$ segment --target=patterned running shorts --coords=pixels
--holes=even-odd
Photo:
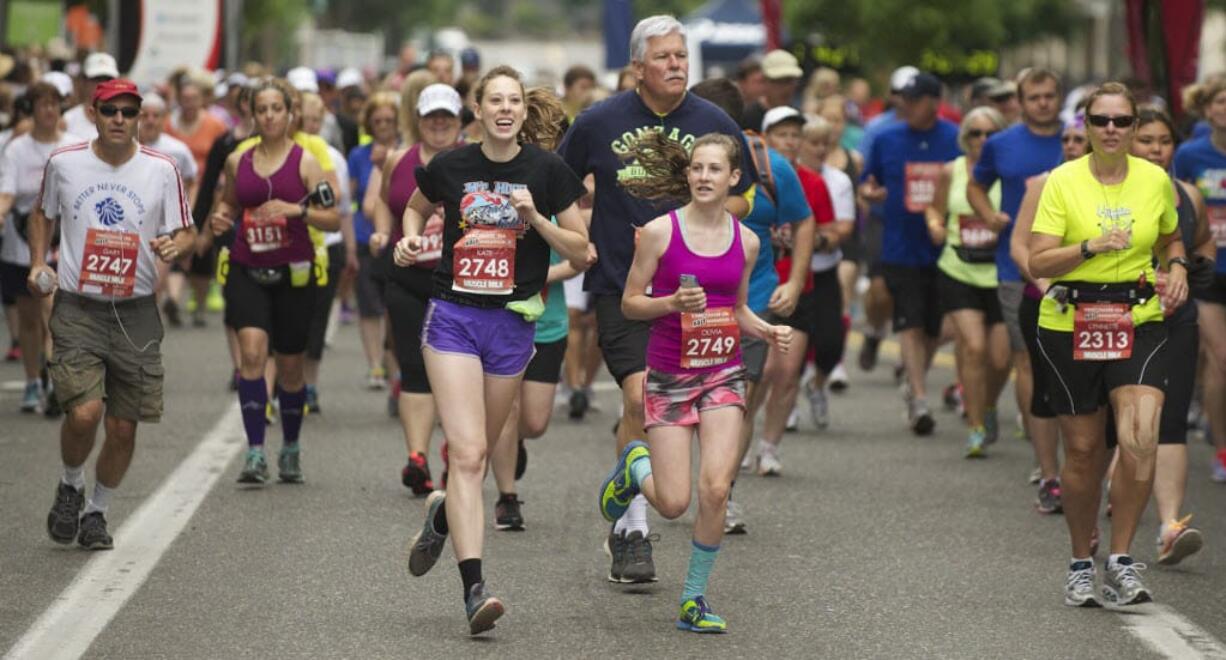
[[[739,364],[719,371],[696,374],[672,374],[647,369],[644,393],[645,415],[645,429],[660,426],[698,426],[701,412],[729,406],[735,406],[745,410],[746,375],[744,366]]]

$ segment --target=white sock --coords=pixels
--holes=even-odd
[[[61,478],[61,482],[78,490],[82,490],[85,486],[84,475],[84,464],[74,467],[65,464],[63,467],[63,474]]]
[[[1110,567],[1116,565],[1118,562],[1119,558],[1124,557],[1129,555],[1126,554],[1109,554],[1107,565]]]
[[[648,504],[646,499],[641,493],[633,498],[625,514],[617,522],[615,529],[615,533],[635,531],[640,531],[645,537],[649,531],[647,521],[647,512]]]
[[[1083,559],[1073,558],[1070,561],[1070,565],[1079,562],[1088,562],[1093,564],[1093,557],[1088,557]]]
[[[109,502],[114,490],[105,486],[98,482],[95,482],[94,490],[84,510],[84,514],[88,514],[94,512],[99,512],[105,514],[109,505]]]

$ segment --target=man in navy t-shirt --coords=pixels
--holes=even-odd
[[[929,73],[918,73],[899,91],[903,100],[899,111],[905,123],[886,129],[874,140],[866,159],[860,194],[871,203],[883,202],[884,225],[881,254],[882,273],[894,303],[894,330],[899,336],[903,361],[910,387],[907,402],[909,423],[915,434],[928,435],[936,425],[926,403],[925,375],[933,353],[938,345],[942,316],[937,297],[936,263],[940,248],[932,244],[925,225],[924,211],[933,201],[937,182],[943,165],[961,153],[957,140],[958,127],[938,117],[938,106],[942,90],[940,81]]]

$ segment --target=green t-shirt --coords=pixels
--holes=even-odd
[[[1061,237],[1061,246],[1075,245],[1104,234],[1105,220],[1132,231],[1130,247],[1114,252],[1102,253],[1084,261],[1067,274],[1054,278],[1054,282],[1075,281],[1098,283],[1136,283],[1144,272],[1147,283],[1154,283],[1153,250],[1159,235],[1177,232],[1178,222],[1173,189],[1166,171],[1145,160],[1128,156],[1128,174],[1121,184],[1105,186],[1095,179],[1090,170],[1090,155],[1057,167],[1047,179],[1038,207],[1033,227],[1033,232]],[[1071,304],[1062,315],[1055,301],[1044,297],[1040,310],[1039,326],[1049,330],[1072,332],[1074,312]],[[1132,310],[1134,326],[1163,319],[1159,298],[1154,296]]]
[[[969,179],[969,175],[965,156],[960,156],[953,163],[947,205],[947,233],[946,242],[938,261],[938,268],[944,273],[955,280],[974,287],[991,289],[998,287],[998,281],[995,260],[985,263],[968,263],[960,258],[955,248],[962,246],[961,235],[961,218],[965,216],[978,221],[978,217],[966,196],[966,189]],[[989,197],[994,209],[1000,209],[1001,186],[998,180],[989,191]],[[983,228],[975,231],[981,232],[990,231]]]
[[[564,285],[561,280],[547,285],[542,295],[545,299],[545,310],[537,321],[534,342],[540,344],[557,342],[561,340],[567,336],[569,327],[568,312],[565,297]],[[563,261],[556,251],[550,250],[550,266],[554,265]]]

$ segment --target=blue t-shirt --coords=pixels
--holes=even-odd
[[[362,210],[362,203],[365,198],[367,186],[375,166],[371,160],[373,142],[356,147],[351,150],[347,159],[349,168],[350,178],[357,181],[357,187],[352,193],[357,206],[353,217],[355,237],[357,245],[362,246],[367,245],[374,230],[372,220],[366,217]]]
[[[751,158],[738,125],[719,107],[688,92],[679,106],[665,116],[656,115],[632,89],[612,96],[581,113],[564,136],[558,152],[574,172],[581,177],[594,173],[595,181],[594,205],[590,229],[590,239],[596,246],[599,256],[597,263],[585,276],[585,289],[596,294],[619,294],[623,291],[634,251],[635,229],[671,210],[676,204],[655,204],[632,197],[619,185],[619,181],[644,175],[640,166],[621,160],[640,135],[655,129],[689,148],[697,138],[708,133],[724,133],[741,141],[743,154],[740,181],[733,191],[737,196],[747,190],[756,180]]]
[[[931,129],[917,132],[904,122],[888,128],[872,141],[871,151],[867,155],[863,182],[871,176],[888,189],[884,205],[881,262],[885,264],[913,267],[934,267],[942,247],[932,245],[922,210],[932,201],[936,177],[942,165],[962,154],[957,142],[958,128],[950,122],[939,119]],[[908,170],[913,180],[908,201]],[[908,210],[909,200],[912,210]]]
[[[1024,124],[1017,124],[994,135],[985,143],[981,156],[974,169],[973,176],[977,182],[989,189],[999,180],[1001,184],[1001,210],[1014,220],[1026,190],[1026,182],[1029,178],[1045,173],[1062,163],[1062,147],[1060,133],[1042,137],[1034,133]],[[999,233],[996,252],[997,279],[1002,282],[1016,282],[1022,280],[1020,272],[1010,255],[1009,248],[1013,225],[1012,221]]]
[[[889,108],[872,118],[865,126],[859,140],[858,150],[861,154],[867,155],[871,149],[873,141],[884,131],[900,123],[895,109]]]
[[[1195,185],[1204,197],[1208,212],[1210,228],[1220,247],[1226,240],[1226,154],[1214,147],[1209,136],[1183,143],[1177,150],[1174,157],[1174,173],[1177,178]],[[1217,247],[1215,273],[1226,273],[1226,248]],[[1222,218],[1220,223],[1214,221],[1215,217]]]
[[[771,296],[780,281],[774,265],[774,258],[771,240],[771,229],[779,225],[796,223],[808,217],[812,214],[796,171],[787,159],[772,149],[768,149],[778,206],[759,188],[755,195],[753,209],[741,222],[756,234],[760,241],[760,249],[750,277],[748,292],[748,305],[756,314],[766,311]]]
[[[1206,120],[1203,119],[1198,121],[1194,124],[1192,134],[1189,139],[1190,140],[1198,139],[1204,137],[1208,137],[1212,132],[1212,128]]]

